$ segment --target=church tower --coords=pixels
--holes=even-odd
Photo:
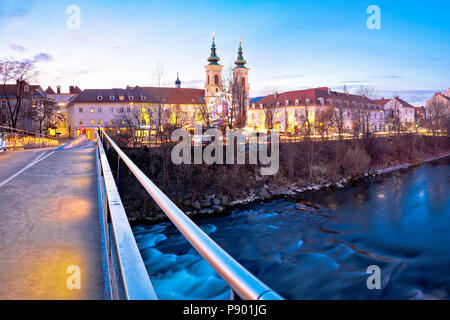
[[[213,33],[212,41],[211,54],[209,58],[208,57],[209,64],[205,67],[206,71],[205,94],[205,99],[207,104],[210,98],[216,96],[219,92],[223,91],[222,78],[222,68],[224,67],[217,63],[220,59],[216,53],[215,38]]]
[[[239,42],[238,56],[235,62],[236,67],[233,70],[233,93],[234,99],[241,100],[236,102],[240,105],[240,113],[245,119],[250,100],[249,91],[250,87],[248,79],[248,73],[249,69],[244,65],[247,63],[243,56],[242,43],[241,38]]]
[[[181,88],[181,81],[179,79],[179,74],[177,71],[177,78],[175,82],[175,87],[177,88]]]

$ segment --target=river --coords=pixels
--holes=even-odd
[[[449,299],[450,288],[450,157],[416,167],[401,170],[364,181],[355,182],[343,189],[310,192],[299,195],[294,199],[278,199],[263,203],[256,203],[236,208],[229,216],[197,219],[196,223],[240,263],[273,289],[287,299]],[[192,248],[175,227],[168,222],[152,226],[139,225],[132,228],[159,299],[229,299],[230,291],[226,284]],[[368,290],[366,282],[369,276],[366,269],[372,265],[380,266],[381,273],[381,290]]]

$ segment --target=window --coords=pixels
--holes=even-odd
[[[128,96],[128,98],[131,102],[132,101],[134,100],[134,96],[130,96],[132,95]]]
[[[101,125],[102,124],[102,120],[98,120],[98,125]]]
[[[83,113],[83,107],[79,107],[79,113]]]
[[[1,108],[4,109],[6,108],[6,100],[2,100],[1,103]]]
[[[124,111],[124,107],[120,107],[119,112],[123,113]]]
[[[215,85],[219,85],[219,80],[218,75],[215,75],[214,77],[214,81]]]
[[[131,108],[129,107],[127,107],[127,113],[131,112]]]
[[[245,77],[242,77],[241,83],[244,88],[245,86]]]
[[[115,100],[115,97],[114,96],[110,96],[110,100],[113,101]]]
[[[91,120],[91,125],[95,125],[95,120]]]
[[[122,101],[124,100],[124,96],[122,94],[120,97],[119,95],[119,100]]]
[[[112,107],[110,107],[110,113],[113,113],[114,112],[114,108]]]
[[[102,108],[100,107],[98,107],[98,113],[101,113],[102,112]]]
[[[141,100],[144,101],[146,100],[146,97],[145,96],[141,96]]]
[[[113,120],[111,120],[109,121],[110,125],[113,125]]]
[[[83,125],[83,120],[79,120],[79,125]]]
[[[89,112],[94,113],[94,107],[91,107],[91,111]]]
[[[210,82],[210,78],[208,74],[207,79],[207,83],[209,86]]]
[[[97,98],[97,100],[101,101],[102,99],[103,101],[103,97],[100,95],[98,95]]]

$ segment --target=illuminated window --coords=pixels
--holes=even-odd
[[[111,120],[109,121],[110,125],[113,125],[113,120]]]
[[[114,96],[110,96],[110,100],[113,101],[115,100],[115,97]]]
[[[124,100],[124,96],[122,94],[120,97],[119,95],[119,100],[122,101]]]
[[[79,107],[79,113],[83,113],[83,107]]]
[[[98,125],[101,125],[102,124],[102,120],[98,120]]]
[[[91,125],[95,125],[95,120],[91,120]]]
[[[83,125],[83,120],[79,120],[79,125]]]
[[[94,113],[94,107],[91,107],[91,113]]]

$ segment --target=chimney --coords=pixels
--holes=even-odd
[[[74,90],[74,86],[70,86],[69,89],[69,93],[72,94]]]
[[[59,84],[57,87],[57,94],[61,94],[61,87]]]

